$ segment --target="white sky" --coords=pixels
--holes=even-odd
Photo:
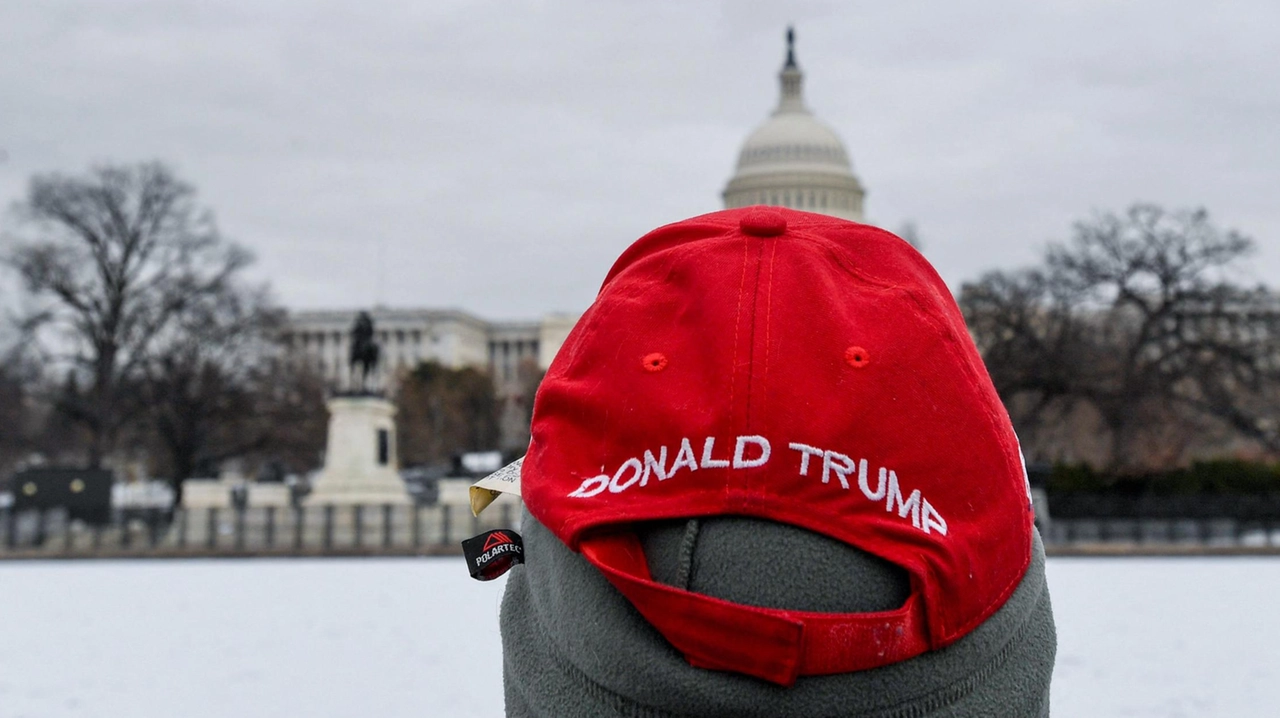
[[[256,276],[271,280],[279,299],[291,307],[455,306],[492,318],[523,318],[586,307],[613,259],[636,237],[661,224],[718,208],[741,142],[775,105],[786,23],[795,22],[809,105],[843,137],[866,187],[869,219],[893,230],[914,219],[931,259],[954,288],[986,270],[1032,263],[1047,240],[1065,237],[1073,220],[1138,200],[1209,208],[1218,221],[1260,240],[1249,278],[1280,285],[1280,4],[1270,0],[1227,2],[1072,0],[947,3],[796,2],[410,1],[400,2],[42,2],[0,4],[0,207],[19,199],[32,172],[80,172],[94,162],[163,159],[198,187],[226,234],[257,252]]]

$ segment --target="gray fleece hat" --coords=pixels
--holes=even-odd
[[[1003,607],[965,637],[947,647],[910,660],[870,670],[827,676],[800,677],[790,689],[732,672],[705,670],[691,666],[592,565],[570,550],[527,512],[523,524],[526,563],[510,572],[501,610],[506,715],[516,718],[624,717],[631,718],[744,718],[865,716],[869,718],[978,717],[1036,718],[1049,715],[1049,691],[1056,646],[1055,630],[1044,570],[1044,555],[1038,534],[1034,534],[1033,560],[1020,584]],[[899,607],[911,591],[906,572],[863,551],[793,526],[753,518],[717,517],[682,521],[656,522],[639,530],[653,577],[660,582],[743,604],[821,612],[874,612]]]
[[[501,615],[507,711],[511,716],[1047,716],[1055,634],[1026,476],[1017,439],[950,292],[927,261],[901,239],[876,228],[805,212],[757,207],[713,213],[656,229],[632,245],[613,266],[595,302],[570,333],[542,381],[534,404],[530,446],[520,466],[505,472],[525,501],[523,566],[510,575]]]

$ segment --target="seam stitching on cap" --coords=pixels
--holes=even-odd
[[[763,243],[760,244],[755,260],[756,268],[755,279],[753,287],[751,309],[751,320],[747,358],[747,386],[744,423],[743,430],[751,431],[751,410],[754,372],[754,356],[756,329],[758,314],[758,302],[760,290],[760,280],[763,249]]]
[[[736,392],[736,378],[738,370],[738,359],[737,354],[740,329],[742,306],[749,253],[749,242],[745,235],[742,239],[743,247],[742,269],[738,299],[735,315],[735,325],[734,340],[731,353],[732,360],[730,390],[729,413],[729,419],[732,424]],[[726,495],[731,491],[727,481],[723,489]]]
[[[773,280],[773,273],[776,262],[776,250],[779,242],[771,242],[771,250],[769,264],[770,269],[766,283],[767,294],[766,305],[764,355],[763,354],[764,370],[763,378],[765,391],[767,391],[770,385],[768,381],[771,341],[771,315]],[[749,470],[744,473],[744,481],[747,489],[750,489],[753,471]]]
[[[730,396],[730,411],[732,411],[735,395],[737,368],[738,364],[737,357],[737,350],[740,333],[742,302],[745,291],[745,283],[749,253],[748,241],[744,236],[743,240],[743,250],[742,269],[737,306],[735,310],[735,328],[733,348],[733,360],[731,373]]]

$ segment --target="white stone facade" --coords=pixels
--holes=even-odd
[[[577,315],[549,315],[537,321],[490,322],[460,310],[374,308],[370,311],[383,357],[374,384],[394,392],[395,377],[425,361],[435,361],[450,368],[475,367],[488,372],[505,407],[500,420],[504,448],[511,448],[526,440],[528,411],[521,368],[536,362],[537,369],[545,371],[578,319]],[[795,61],[793,33],[789,30],[787,59],[780,73],[780,102],[770,118],[748,136],[739,155],[736,171],[722,194],[726,208],[759,205],[785,206],[863,222],[864,187],[854,174],[847,151],[837,134],[813,115],[803,101],[803,74]],[[354,386],[349,366],[350,336],[357,309],[326,311],[300,311],[291,315],[289,337],[292,347],[326,377],[337,391]]]
[[[411,370],[422,362],[434,361],[450,368],[474,367],[491,373],[500,392],[515,388],[520,363],[529,360],[545,371],[578,317],[570,315],[549,315],[538,321],[518,322],[490,322],[460,310],[374,308],[370,312],[375,324],[375,338],[382,350],[377,385],[391,387],[397,374]],[[346,390],[354,386],[349,360],[351,346],[350,335],[358,310],[301,310],[291,314],[286,338],[292,348],[326,378],[336,390]]]
[[[736,170],[723,193],[725,208],[734,208],[755,205],[780,206],[826,214],[859,222],[864,221],[863,205],[866,192],[860,181],[853,173],[850,160],[843,144],[834,131],[815,117],[805,105],[803,95],[803,75],[795,61],[793,33],[789,30],[787,59],[779,76],[781,89],[779,104],[769,119],[749,135],[740,152]]]
[[[394,393],[396,377],[424,362],[434,361],[453,369],[472,367],[487,372],[494,380],[495,391],[504,404],[500,427],[503,435],[503,448],[512,448],[527,440],[525,396],[526,385],[521,374],[522,367],[532,366],[544,372],[577,320],[576,315],[548,315],[537,321],[515,322],[490,322],[460,310],[378,308],[370,310],[375,326],[375,338],[381,348],[381,359],[373,385]],[[297,311],[290,315],[286,338],[296,354],[324,376],[334,390],[345,391],[356,385],[349,365],[350,335],[358,309]]]

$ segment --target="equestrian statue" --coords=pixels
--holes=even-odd
[[[375,339],[373,319],[367,311],[360,311],[351,332],[350,366],[353,371],[359,366],[359,380],[353,388],[353,393],[362,394],[375,394],[375,387],[371,385],[370,375],[375,373],[379,363],[380,348]]]

